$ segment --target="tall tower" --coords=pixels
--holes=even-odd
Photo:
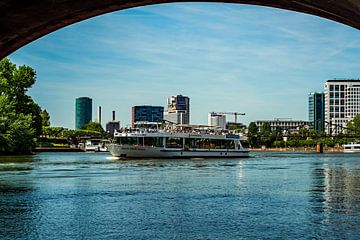
[[[75,129],[79,129],[83,126],[88,123],[92,120],[92,99],[88,97],[80,97],[76,99],[75,108],[76,115],[75,118]]]
[[[101,106],[98,106],[97,115],[97,122],[101,125],[102,118],[101,120],[102,113],[102,109]]]
[[[311,130],[315,130],[319,132],[321,132],[325,130],[325,93],[320,93],[314,92],[309,94],[308,100],[309,120],[309,129]]]
[[[164,115],[164,119],[177,124],[189,124],[190,122],[190,98],[186,96],[178,95],[176,96],[172,96],[168,98],[168,100],[167,104],[168,108]]]

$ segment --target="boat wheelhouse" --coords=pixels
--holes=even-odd
[[[351,143],[344,144],[343,147],[344,148],[343,151],[345,153],[360,153],[360,142],[349,142]]]
[[[123,132],[116,132],[114,135],[115,139],[115,143],[108,146],[109,151],[114,157],[127,158],[190,158],[223,157],[249,157],[249,150],[242,147],[241,142],[240,135],[221,132],[207,132],[203,133],[199,132],[186,132],[149,130],[147,131]]]

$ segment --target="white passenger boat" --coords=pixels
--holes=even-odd
[[[344,148],[343,152],[346,153],[360,153],[360,142],[349,142],[351,143],[344,144],[343,147]]]
[[[108,152],[107,145],[109,144],[109,140],[101,139],[89,139],[85,141],[84,149],[85,151],[102,152]]]
[[[201,158],[216,157],[220,158],[241,157],[249,157],[249,150],[241,146],[240,135],[227,133],[214,133],[182,132],[160,131],[136,131],[134,132],[117,132],[114,134],[115,142],[114,144],[109,144],[108,148],[113,157],[126,158]]]

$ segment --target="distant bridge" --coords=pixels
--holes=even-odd
[[[155,4],[175,2],[193,2],[190,0],[179,1],[173,0],[0,0],[0,59],[6,56],[25,45],[47,34],[74,23],[99,15],[119,10],[148,5]],[[336,21],[350,26],[355,28],[360,29],[360,0],[228,0],[218,1],[210,0],[208,1],[198,0],[195,2],[221,2],[247,4],[259,5],[284,9],[311,14]]]

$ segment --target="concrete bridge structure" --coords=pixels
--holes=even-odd
[[[25,45],[47,34],[74,23],[99,15],[115,11],[134,7],[155,4],[175,2],[193,2],[195,1],[157,0],[0,0],[0,59],[6,56]],[[228,0],[216,1],[212,0],[208,1],[199,0],[195,2],[221,2],[260,5],[296,11],[310,14],[329,19],[360,29],[360,0]]]

